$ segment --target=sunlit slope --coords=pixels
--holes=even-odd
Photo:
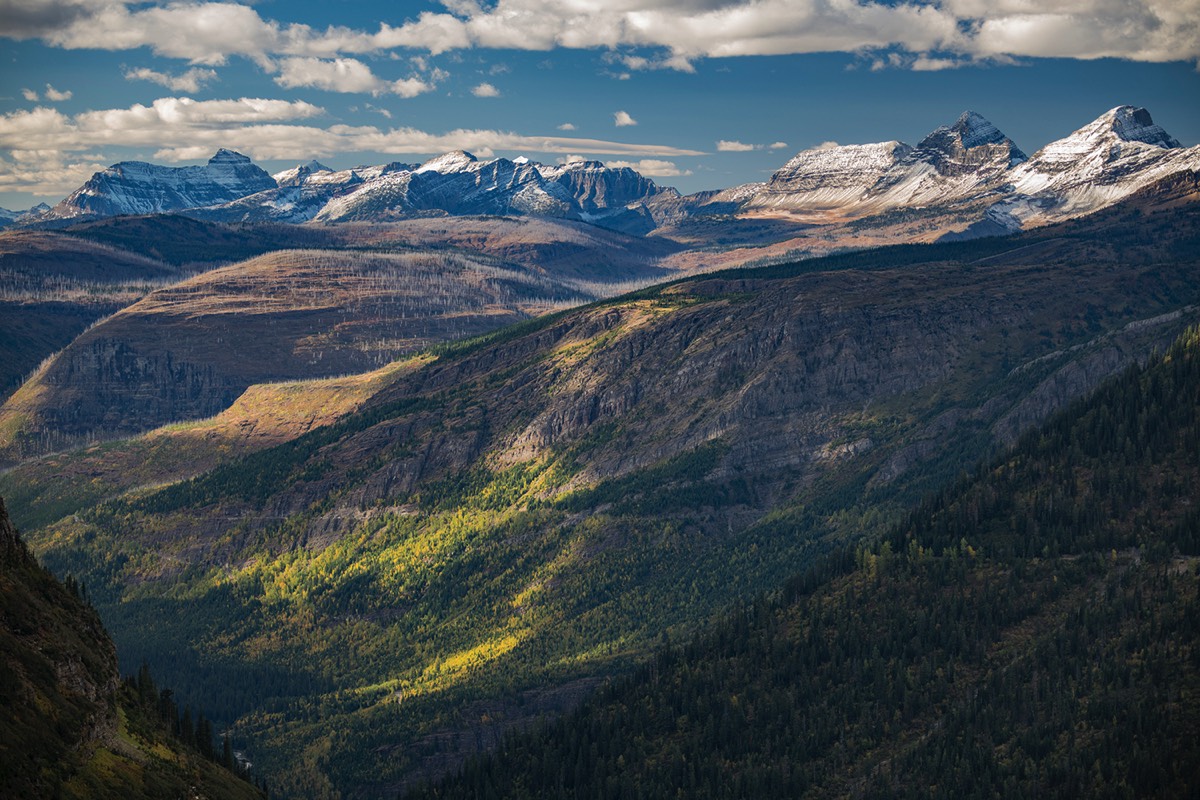
[[[689,645],[664,653],[635,677],[599,694],[580,714],[505,744],[501,755],[472,764],[466,773],[416,798],[592,797],[601,794],[655,797],[681,791],[689,797],[877,797],[1112,796],[1190,797],[1200,779],[1197,732],[1200,727],[1200,520],[1193,489],[1200,481],[1200,338],[1195,329],[1144,370],[1131,370],[1059,415],[983,471],[932,498],[881,540],[843,552],[790,581],[785,590],[729,615]]]
[[[251,385],[226,411],[205,420],[172,424],[141,435],[29,460],[0,475],[0,496],[7,497],[18,515],[15,521],[23,527],[39,527],[98,502],[133,489],[147,490],[200,474],[225,461],[284,442],[345,416],[397,377],[429,361],[429,356],[416,356],[371,372],[343,377]]]

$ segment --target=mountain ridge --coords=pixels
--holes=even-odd
[[[101,172],[51,210],[8,223],[28,225],[97,215],[175,211],[223,222],[273,221],[291,223],[389,220],[443,214],[455,216],[478,214],[525,215],[581,220],[635,234],[666,233],[679,219],[715,214],[783,216],[826,224],[871,218],[908,209],[949,232],[961,230],[986,218],[1007,231],[1066,219],[1103,208],[1173,171],[1200,168],[1200,147],[1185,148],[1158,125],[1144,108],[1117,106],[1063,139],[1048,144],[1029,157],[984,116],[967,110],[952,124],[938,127],[914,146],[895,141],[802,150],[760,186],[749,185],[682,196],[627,167],[609,168],[600,162],[576,161],[547,166],[525,158],[481,160],[462,150],[438,155],[418,165],[395,163],[333,171],[314,160],[269,177],[242,156],[220,149],[206,167],[171,168],[126,161]],[[181,187],[179,177],[203,174],[205,186]],[[897,234],[911,236],[921,228],[910,226]]]

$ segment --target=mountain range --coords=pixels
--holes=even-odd
[[[968,110],[954,124],[937,128],[915,146],[896,141],[801,151],[764,182],[684,196],[626,167],[610,168],[597,161],[576,161],[550,166],[523,158],[482,160],[464,151],[449,152],[417,165],[396,163],[334,171],[316,161],[270,176],[239,154],[222,149],[203,167],[174,168],[124,161],[101,172],[53,208],[17,219],[23,226],[110,215],[179,212],[221,222],[310,222],[385,221],[432,215],[520,215],[585,221],[639,235],[656,231],[668,237],[681,221],[694,217],[781,218],[811,226],[831,226],[870,218],[878,229],[895,223],[889,215],[901,211],[922,221],[919,229],[957,237],[995,234],[1066,219],[1098,210],[1173,172],[1200,167],[1200,147],[1184,148],[1160,127],[1143,108],[1122,105],[1029,156],[984,117]],[[908,239],[917,235],[910,224],[903,230]]]

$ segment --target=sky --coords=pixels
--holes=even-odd
[[[1140,105],[1185,146],[1200,143],[1200,0],[440,0],[260,0],[256,2],[128,2],[124,0],[0,0],[0,206],[15,210],[61,199],[102,168],[125,159],[176,165],[203,163],[221,146],[244,153],[272,173],[315,158],[334,168],[398,161],[415,164],[448,150],[465,149],[482,158],[523,155],[546,164],[586,157],[632,167],[685,193],[764,180],[796,152],[817,146],[899,140],[912,144],[969,108],[987,117],[1028,153],[1077,129],[1116,105]]]

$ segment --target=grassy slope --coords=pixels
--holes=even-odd
[[[1161,359],[1106,385],[1096,396],[1060,415],[974,478],[932,499],[880,542],[834,558],[725,620],[684,648],[666,651],[636,676],[607,689],[576,714],[533,734],[509,738],[496,756],[473,763],[458,778],[413,794],[413,798],[658,797],[680,792],[693,798],[798,797],[1190,796],[1200,778],[1200,622],[1200,517],[1192,490],[1200,483],[1200,335],[1194,330]]]
[[[0,475],[0,495],[8,498],[14,511],[14,520],[21,528],[38,529],[97,503],[136,489],[146,490],[193,477],[225,461],[290,440],[351,413],[367,399],[400,376],[426,362],[428,357],[418,356],[371,372],[343,377],[250,386],[229,409],[210,419],[169,425],[137,437],[104,443],[28,461]]]

